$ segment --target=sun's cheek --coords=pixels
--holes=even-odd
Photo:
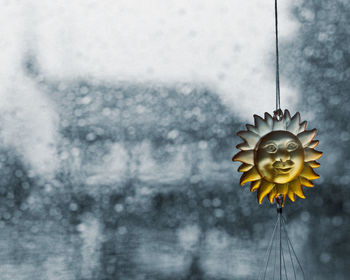
[[[294,165],[295,173],[299,174],[302,170],[304,165],[304,153],[302,149],[298,149],[290,153],[290,159],[294,162],[295,166]]]
[[[274,154],[269,153],[265,152],[262,150],[258,150],[256,154],[255,163],[260,174],[264,177],[270,178],[274,175],[274,171],[273,164],[275,161],[275,159]]]

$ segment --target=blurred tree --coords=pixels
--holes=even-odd
[[[24,165],[22,160],[18,156],[16,151],[10,148],[1,147],[0,152],[0,206],[1,220],[5,222],[14,224],[18,223],[23,215],[30,206],[29,204],[36,202],[26,201],[31,192],[34,184],[34,179],[30,172],[28,167]]]
[[[233,197],[237,190],[227,183],[227,177],[231,178],[232,133],[239,128],[217,96],[205,90],[197,89],[188,84],[172,88],[125,84],[120,86],[106,85],[96,85],[83,82],[63,86],[59,84],[53,87],[52,95],[58,106],[61,118],[60,125],[63,137],[61,147],[63,180],[71,179],[71,191],[80,193],[89,192],[84,186],[89,175],[86,167],[95,162],[102,164],[104,156],[108,154],[115,143],[121,143],[127,151],[126,172],[122,181],[111,183],[96,193],[95,201],[99,204],[107,234],[110,229],[115,231],[126,225],[143,224],[145,228],[174,229],[187,223],[194,223],[200,226],[201,232],[198,249],[193,256],[192,268],[189,273],[195,273],[201,251],[200,250],[207,229],[219,224],[229,232],[234,233],[231,223],[222,221],[231,215],[223,214],[228,206],[230,214],[241,208],[237,205],[233,206],[227,198]],[[144,181],[139,175],[138,169],[143,163],[134,151],[141,142],[147,140],[151,143],[151,157],[160,164],[166,164],[173,156],[171,150],[183,152],[188,171],[182,175],[183,179],[166,185],[161,183]],[[138,240],[126,241],[124,237],[135,238],[131,233],[118,240],[107,240],[102,247],[102,263],[107,265],[104,269],[104,277],[122,277],[119,273],[125,273],[125,260],[132,268],[132,250],[130,246]],[[217,170],[211,177],[212,170],[200,170],[203,161],[212,161],[220,164],[223,158],[227,158],[228,169]],[[154,207],[137,195],[143,187],[151,190],[150,194],[142,197],[154,202]],[[128,244],[127,249],[122,245],[114,258],[110,241],[116,245]],[[213,199],[223,201],[222,208],[210,206]],[[203,156],[203,150],[209,150],[209,156]],[[218,190],[217,181],[222,181],[223,185]],[[186,147],[183,151],[175,150],[180,146]],[[137,206],[129,205],[132,199]],[[251,226],[242,221],[247,229]],[[203,172],[209,173],[203,178]],[[212,192],[216,187],[215,196]],[[80,202],[77,207],[81,209]]]
[[[349,5],[343,0],[329,1],[323,0],[319,1],[303,1],[295,7],[295,15],[301,23],[299,39],[286,49],[289,54],[286,58],[288,75],[290,79],[300,86],[304,102],[300,105],[303,111],[313,113],[312,126],[317,127],[320,133],[320,150],[324,151],[325,156],[321,163],[320,173],[324,181],[310,191],[310,197],[303,207],[310,215],[309,251],[315,261],[314,268],[326,279],[345,279],[350,264],[348,256],[350,251],[349,243],[349,217],[350,209],[349,204],[350,192],[348,186],[350,182],[349,171],[347,164],[350,153],[349,144],[348,122],[349,108],[350,73],[349,68],[350,62]]]

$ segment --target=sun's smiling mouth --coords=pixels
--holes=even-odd
[[[280,174],[288,174],[292,169],[294,167],[294,163],[290,160],[286,162],[281,162],[279,161],[274,163],[273,166],[276,171]]]
[[[290,172],[292,168],[293,167],[275,167],[276,170],[280,173],[286,174]]]

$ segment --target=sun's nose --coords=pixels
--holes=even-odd
[[[276,159],[277,161],[286,162],[288,160],[290,160],[290,155],[288,151],[284,149],[279,149],[276,154]]]

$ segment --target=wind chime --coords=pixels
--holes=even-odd
[[[233,161],[238,161],[242,163],[237,171],[244,172],[240,179],[240,185],[250,183],[250,192],[257,191],[257,198],[259,205],[267,195],[270,204],[277,203],[277,218],[269,245],[267,249],[265,258],[266,262],[265,269],[259,273],[258,279],[275,279],[275,272],[279,279],[302,279],[296,276],[300,273],[305,280],[304,272],[288,235],[285,219],[282,214],[282,210],[285,204],[286,198],[294,202],[295,196],[305,199],[302,187],[314,187],[312,180],[319,178],[313,169],[321,166],[316,160],[322,156],[322,152],[314,150],[320,141],[314,140],[317,129],[306,130],[307,121],[301,122],[299,112],[291,116],[288,110],[282,111],[280,107],[279,55],[278,38],[278,13],[277,0],[275,1],[276,69],[276,109],[272,115],[266,112],[263,118],[254,114],[254,125],[246,124],[247,130],[236,133],[244,142],[236,146],[240,151],[233,157]],[[274,265],[269,266],[273,250],[274,248]],[[284,247],[283,240],[287,243]]]

